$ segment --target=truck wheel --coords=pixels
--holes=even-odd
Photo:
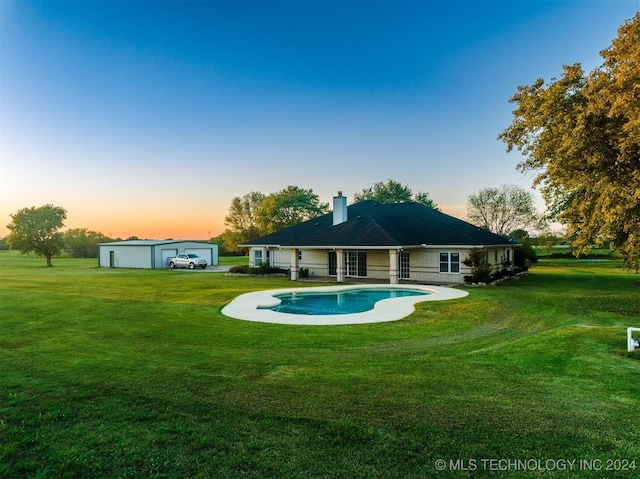
[[[170,267],[171,269],[175,269],[176,267],[175,263],[171,262],[170,265]]]
[[[195,270],[195,265],[194,263],[190,263],[189,266],[189,268],[193,270],[194,268]]]

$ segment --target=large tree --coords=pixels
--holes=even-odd
[[[516,185],[504,185],[498,188],[494,187],[486,188],[468,196],[467,205],[467,217],[470,222],[497,234],[506,236],[518,229],[531,229],[538,230],[543,228],[544,224],[541,216],[536,210],[532,193]]]
[[[576,254],[584,253],[594,244],[619,248],[624,256],[626,266],[638,270],[640,255],[640,12],[618,29],[618,36],[607,49],[600,53],[605,62],[589,74],[584,73],[580,64],[565,66],[562,77],[547,84],[541,78],[529,86],[520,86],[510,101],[516,105],[513,122],[498,137],[507,144],[507,151],[518,149],[526,158],[517,166],[520,171],[538,171],[533,185],[541,185],[544,197],[561,222],[565,224],[569,235],[575,238],[573,245]]]
[[[360,192],[354,194],[354,202],[358,202],[368,200],[372,200],[381,203],[390,203],[415,201],[431,208],[438,210],[438,205],[429,197],[428,193],[422,192],[414,193],[409,187],[389,178],[386,182],[378,182],[369,188],[365,188]]]
[[[240,251],[238,245],[250,240],[276,231],[326,213],[329,211],[329,204],[320,202],[318,195],[312,191],[293,186],[289,186],[281,191],[267,195],[259,192],[251,192],[241,197],[233,198],[229,211],[224,220],[227,228],[220,236],[227,251],[234,252]]]
[[[318,195],[314,193],[312,189],[303,189],[296,186],[289,186],[280,191],[268,195],[260,205],[256,213],[256,218],[261,234],[268,234],[302,222],[329,212],[329,204],[321,202]]]
[[[6,240],[10,248],[18,250],[23,254],[33,252],[46,258],[47,266],[52,266],[51,257],[60,253],[64,247],[64,236],[59,230],[63,227],[67,212],[63,208],[48,204],[40,207],[23,208],[16,213],[11,215],[12,222],[6,226],[11,232]]]
[[[241,197],[236,197],[232,199],[228,214],[224,219],[224,223],[228,227],[221,236],[226,251],[235,252],[239,251],[238,245],[260,236],[260,231],[257,222],[257,211],[260,206],[266,197],[262,192],[253,191]]]

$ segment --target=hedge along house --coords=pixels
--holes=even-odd
[[[462,264],[470,251],[482,249],[493,269],[512,268],[514,244],[508,239],[466,222],[415,202],[384,204],[373,201],[365,201],[347,206],[346,198],[340,191],[333,201],[333,212],[248,242],[242,245],[249,248],[250,264],[256,266],[263,262],[275,267],[290,269],[291,279],[298,280],[300,268],[307,268],[310,276],[323,276],[336,277],[337,282],[344,282],[346,278],[387,279],[393,284],[403,280],[437,284],[464,283],[464,275],[471,275],[471,268]]]
[[[217,244],[207,242],[172,240],[159,241],[155,240],[131,240],[115,242],[103,243],[98,245],[98,267],[153,269],[169,268],[167,259],[179,253],[193,253],[206,259],[209,266],[218,265],[219,259]]]

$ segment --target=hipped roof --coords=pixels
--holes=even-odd
[[[335,247],[404,248],[426,246],[487,246],[512,244],[509,239],[415,202],[385,204],[372,201],[364,201],[348,206],[348,221],[333,226],[333,213],[327,214],[245,243],[241,246],[269,246],[293,248],[331,248]]]

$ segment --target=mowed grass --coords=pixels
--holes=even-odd
[[[617,261],[548,260],[535,267],[530,276],[494,287],[468,289],[471,295],[458,301],[421,303],[413,315],[397,322],[352,326],[284,326],[240,321],[223,316],[220,309],[237,295],[249,291],[292,286],[287,279],[225,277],[222,273],[98,269],[96,260],[54,259],[54,268],[45,268],[43,258],[0,253],[0,477],[320,478],[531,477],[637,477],[640,473],[640,355],[626,352],[626,327],[640,325],[640,276],[624,272]],[[577,461],[563,470],[560,460]],[[528,461],[509,466],[504,460]]]

